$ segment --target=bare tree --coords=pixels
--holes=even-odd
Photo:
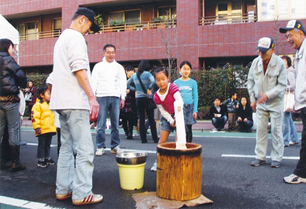
[[[274,36],[273,38],[275,42],[276,48],[275,53],[278,55],[284,54],[284,51],[285,43],[281,41],[284,38],[282,37],[281,36],[281,35],[279,31],[280,26],[281,28],[281,23],[279,21],[279,14],[275,20],[274,19],[273,30]]]
[[[177,58],[180,52],[179,48],[177,46],[177,40],[178,34],[177,36],[177,31],[175,28],[176,24],[174,24],[173,20],[167,20],[165,21],[166,27],[167,28],[159,30],[161,31],[161,42],[165,49],[165,51],[167,58],[168,63],[167,64],[167,68],[171,79],[176,79],[177,77],[177,71],[176,73],[177,65]]]

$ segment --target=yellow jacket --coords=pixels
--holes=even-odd
[[[48,103],[38,99],[37,98],[36,102],[32,108],[31,113],[31,117],[33,129],[35,130],[38,128],[42,129],[41,130],[41,134],[37,134],[35,131],[35,136],[48,133],[56,133],[56,128],[54,125],[54,113],[49,109],[49,105]]]

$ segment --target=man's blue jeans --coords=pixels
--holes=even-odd
[[[298,136],[295,124],[294,123],[292,117],[291,112],[284,112],[283,123],[283,132],[284,144],[288,146],[290,141],[295,142],[299,142]]]
[[[20,138],[20,119],[19,106],[19,102],[15,103],[9,102],[0,102],[0,140],[1,138],[1,141],[4,134],[4,130],[7,123],[8,129],[9,139],[9,143],[10,145],[19,146]]]
[[[94,152],[94,147],[90,129],[89,118],[89,110],[58,110],[61,129],[61,144],[57,166],[56,189],[56,194],[67,194],[71,191],[73,191],[72,199],[82,199],[92,194],[92,180],[94,165],[93,166]],[[76,160],[74,157],[74,153],[76,153]]]
[[[110,147],[111,149],[119,145],[120,145],[119,128],[120,103],[120,98],[118,97],[97,97],[97,100],[100,106],[99,107],[99,112],[97,120],[97,126],[96,143],[98,148],[106,148],[105,141],[106,141],[105,132],[106,121],[108,113],[109,112],[110,113],[111,131],[111,138]]]
[[[219,118],[217,118],[213,117],[212,119],[212,123],[215,128],[219,129],[223,129],[227,121],[227,116],[223,115],[225,116],[223,116]]]

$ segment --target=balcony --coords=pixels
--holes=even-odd
[[[250,12],[247,14],[238,14],[222,16],[211,16],[201,17],[199,20],[199,25],[216,25],[231,24],[242,23],[246,23],[257,22],[257,16],[254,12]]]
[[[133,23],[129,23],[115,24],[111,26],[107,25],[105,25],[101,26],[100,34],[101,33],[117,32],[132,31],[139,31],[152,29],[171,28],[175,28],[176,26],[176,19],[172,19],[170,20],[164,20],[152,21],[148,21]]]
[[[171,20],[147,21],[145,22],[131,23],[115,24],[111,26],[106,26],[108,25],[101,26],[101,30],[98,32],[101,33],[117,32],[132,31],[139,31],[153,29],[171,28],[175,28],[176,26],[176,18]],[[41,32],[33,33],[20,34],[20,41],[33,40],[43,39],[48,38],[55,38],[60,36],[61,32],[60,30],[55,30],[53,31],[45,31]]]
[[[61,33],[61,31],[59,30],[55,30],[51,31],[46,31],[34,33],[30,33],[22,34],[19,35],[20,39],[20,41],[33,40],[35,40],[47,38],[52,38],[59,37]]]

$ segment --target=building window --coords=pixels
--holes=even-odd
[[[60,34],[62,29],[61,30],[62,26],[62,20],[59,18],[55,18],[57,19],[53,19],[53,30],[52,37],[59,37]]]
[[[242,20],[242,2],[239,0],[237,1],[230,1],[226,2],[218,3],[216,8],[217,20],[215,24],[223,24],[241,22]]]
[[[158,10],[158,17],[159,17],[163,19],[176,19],[176,7],[174,6],[169,6],[167,7],[159,7]]]
[[[133,10],[131,11],[123,11],[111,13],[109,15],[109,23],[112,24],[132,23],[139,23],[141,21],[140,18],[140,10]]]
[[[20,35],[20,39],[23,40],[37,40],[38,38],[38,31],[37,22],[30,22],[28,23],[23,23],[18,25],[18,30]]]
[[[135,10],[137,11],[126,11],[125,14],[125,22],[128,23],[139,23],[140,21],[140,10]]]

